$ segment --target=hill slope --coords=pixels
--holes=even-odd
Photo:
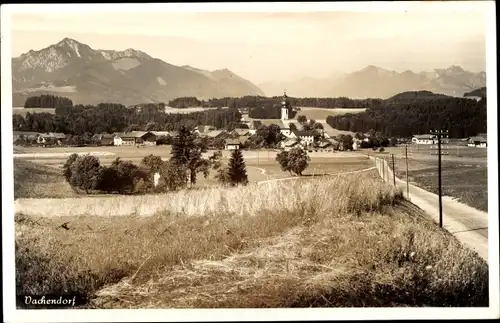
[[[58,43],[37,51],[32,50],[12,60],[13,78],[13,94],[14,106],[23,106],[26,97],[43,94],[58,94],[71,98],[75,103],[92,104],[103,102],[118,102],[126,105],[141,102],[166,102],[177,97],[188,96],[195,96],[202,100],[213,97],[252,95],[262,95],[263,93],[257,86],[226,69],[211,72],[187,67],[176,66],[152,57],[145,53],[134,49],[128,49],[123,51],[103,50],[96,50],[73,39],[65,38]]]

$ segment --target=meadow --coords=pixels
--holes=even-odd
[[[51,108],[29,108],[19,107],[15,107],[12,109],[12,113],[13,115],[17,114],[20,115],[24,117],[28,112],[31,113],[46,113],[55,114],[55,109]]]
[[[453,145],[449,145],[448,155],[442,155],[442,189],[443,195],[455,198],[459,201],[482,211],[488,212],[488,174],[487,149],[483,148],[467,147]],[[438,156],[430,154],[428,146],[421,145],[418,147],[410,144],[408,160],[408,176],[411,183],[436,194],[438,193]],[[384,156],[391,163],[390,154],[395,154],[395,162],[396,176],[402,179],[406,179],[406,161],[402,152],[405,147],[389,147],[384,154],[363,151],[372,155]]]
[[[114,207],[140,207],[150,210],[141,216],[78,216],[78,205],[61,204],[60,208],[74,208],[74,216],[29,216],[18,213],[15,217],[16,251],[16,295],[78,295],[81,301],[80,308],[218,308],[396,306],[488,306],[488,266],[481,258],[461,245],[452,235],[440,229],[417,208],[403,199],[401,192],[381,181],[374,170],[370,173],[328,177],[303,182],[283,181],[235,188],[214,187],[198,190],[188,190],[152,197],[121,197]]]
[[[65,181],[62,175],[62,167],[71,153],[85,154],[89,153],[98,157],[102,165],[108,166],[118,157],[139,164],[144,157],[151,154],[159,156],[166,160],[170,158],[171,146],[156,146],[141,148],[123,146],[95,147],[56,147],[52,148],[34,147],[24,147],[14,146],[14,155],[15,198],[75,198],[73,197],[84,198],[85,194],[78,197]],[[305,177],[316,175],[324,175],[361,170],[372,167],[372,163],[367,157],[352,153],[331,152],[327,153],[309,153],[311,160],[308,167],[304,173]],[[243,151],[249,181],[252,183],[274,179],[286,178],[292,176],[287,172],[283,172],[275,160],[277,151],[269,150]],[[206,187],[218,184],[215,176],[217,172],[211,171],[209,177],[205,178],[200,174],[197,181],[196,188]],[[231,151],[223,151],[222,162],[227,164]],[[210,151],[204,155],[209,156],[215,151]],[[35,176],[38,174],[46,174],[46,176]]]
[[[308,119],[321,120],[325,120],[329,116],[334,116],[346,114],[352,114],[364,112],[367,109],[363,108],[343,108],[327,109],[323,108],[305,107],[299,107],[301,111],[299,111],[293,119],[297,119],[301,115],[305,115]]]

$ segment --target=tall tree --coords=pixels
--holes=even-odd
[[[294,148],[288,152],[284,151],[277,155],[276,159],[280,165],[282,170],[297,174],[297,175],[302,176],[303,171],[308,167],[308,162],[310,161],[310,157],[308,156],[306,151],[300,148]]]
[[[178,136],[174,138],[171,155],[172,155],[171,159],[174,164],[185,166],[189,173],[189,180],[191,184],[196,184],[196,174],[201,171],[204,172],[204,176],[208,176],[208,161],[202,158],[202,154],[208,151],[208,148],[205,141],[200,140],[196,141],[196,135],[191,132],[187,127],[182,127],[179,132]]]
[[[228,176],[232,185],[242,184],[244,185],[248,184],[248,178],[246,170],[246,166],[243,157],[242,153],[238,148],[232,152],[231,157],[229,161],[228,168]]]

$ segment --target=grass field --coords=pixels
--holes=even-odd
[[[165,160],[170,159],[171,146],[158,146],[142,148],[130,147],[61,147],[53,148],[31,147],[16,147],[14,149],[14,170],[16,187],[15,192],[15,198],[41,197],[48,198],[76,197],[74,193],[65,182],[62,176],[62,167],[71,153],[75,152],[82,154],[91,153],[97,156],[103,165],[109,166],[117,157],[139,164],[143,157],[153,154],[160,156]],[[373,166],[370,160],[366,157],[351,153],[340,153],[310,153],[311,159],[309,166],[304,175],[334,174],[365,169]],[[254,182],[290,177],[290,173],[281,171],[279,165],[275,160],[277,151],[266,151],[243,151],[246,164],[249,181]],[[200,173],[195,187],[204,187],[218,184],[215,178],[216,171],[212,171],[209,177],[205,179]],[[50,181],[38,180],[33,180],[29,174],[35,174],[42,170],[50,175]],[[223,163],[227,163],[230,156],[230,151],[223,151]]]
[[[29,112],[32,113],[46,113],[55,114],[55,109],[51,108],[30,108],[16,107],[12,109],[13,116],[15,114],[16,114],[24,116]]]
[[[328,116],[332,116],[341,115],[349,113],[358,113],[363,112],[367,109],[361,108],[344,108],[326,109],[322,108],[304,107],[300,107],[301,111],[300,110],[294,118],[295,120],[301,115],[305,115],[308,119],[321,120],[325,120]]]
[[[424,217],[421,211],[404,201],[401,193],[378,179],[376,173],[326,178],[303,182],[275,182],[259,186],[258,191],[253,185],[228,189],[216,188],[178,192],[143,200],[141,206],[152,209],[149,217],[130,216],[114,217],[76,216],[78,206],[74,204],[75,216],[57,217],[43,217],[16,215],[16,295],[78,295],[84,308],[224,308],[394,306],[488,306],[488,265],[474,253],[465,248],[452,236]],[[130,207],[139,205],[137,201],[126,204]],[[67,230],[60,226],[67,221]],[[68,204],[59,208],[71,208]]]
[[[455,198],[459,201],[480,210],[488,212],[488,176],[487,149],[470,147],[463,147],[451,146],[448,151],[449,155],[442,155],[442,189],[443,195],[449,196]],[[408,162],[408,174],[410,182],[420,187],[437,194],[438,190],[438,155],[429,155],[429,148],[422,145],[418,148],[412,146]],[[396,176],[402,179],[406,179],[406,163],[401,151],[401,147],[392,147],[387,149],[387,153],[376,155],[384,156],[390,161],[390,154],[395,153],[395,160]]]
[[[61,171],[45,165],[38,164],[20,159],[14,159],[14,198],[50,198],[75,197],[76,195],[68,183],[65,182]]]
[[[296,120],[300,115],[305,115],[308,120],[313,119],[317,121],[322,120],[326,120],[328,116],[332,116],[341,115],[349,113],[359,113],[367,110],[363,108],[349,108],[341,109],[343,108],[328,109],[324,108],[304,107],[300,107],[301,111],[298,112],[292,120]],[[247,115],[249,114],[244,114],[243,117],[245,121],[254,120]],[[278,120],[280,119],[275,119]]]

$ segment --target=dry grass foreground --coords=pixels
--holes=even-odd
[[[128,216],[124,217],[29,217],[16,214],[16,281],[17,295],[77,294],[85,301],[84,308],[234,308],[327,306],[332,307],[369,306],[488,306],[488,265],[475,254],[462,246],[455,238],[422,216],[421,211],[402,199],[402,193],[374,178],[363,174],[296,182],[276,182],[259,186],[259,191],[253,186],[228,189],[216,188],[167,194],[161,197],[171,202],[164,210],[149,217]],[[65,230],[60,225],[69,221]]]
[[[64,179],[60,170],[44,165],[42,165],[20,159],[14,159],[14,198],[47,198],[74,197],[77,195],[70,186]]]

